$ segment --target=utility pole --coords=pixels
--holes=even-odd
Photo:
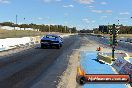
[[[25,24],[25,19],[24,17],[24,22],[25,26],[24,24],[24,29],[25,31],[26,22]]]
[[[120,19],[119,21],[118,19],[118,27],[119,25]]]
[[[16,24],[17,26],[17,21],[18,15],[16,15]]]

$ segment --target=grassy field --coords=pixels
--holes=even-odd
[[[132,38],[132,34],[118,34],[118,37],[131,38]],[[110,34],[100,34],[98,35],[106,36],[110,36]]]
[[[129,38],[127,37],[132,38],[132,34],[119,34],[119,37],[124,37]]]
[[[45,34],[42,32],[37,31],[25,30],[6,30],[0,29],[0,39],[7,38],[16,38],[30,36],[41,36]]]

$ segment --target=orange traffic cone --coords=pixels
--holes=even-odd
[[[96,51],[101,51],[101,47],[98,47]]]
[[[101,51],[101,47],[100,48],[99,46],[98,51]]]

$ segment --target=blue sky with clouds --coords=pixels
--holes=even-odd
[[[46,24],[60,24],[70,26],[75,26],[79,29],[86,28],[91,28],[98,27],[98,25],[107,24],[113,24],[113,23],[117,24],[119,19],[119,23],[121,24],[128,25],[132,25],[132,19],[129,18],[132,16],[132,0],[0,0],[0,22],[9,21],[15,22],[15,17],[17,13],[18,17],[18,23],[27,23]],[[25,17],[25,21],[24,19]]]

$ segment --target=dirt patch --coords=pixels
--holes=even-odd
[[[65,72],[64,70],[63,76],[62,74],[60,82],[57,87],[58,88],[76,88],[77,84],[76,82],[76,78],[77,70],[76,71],[77,67],[78,65],[79,67],[79,50],[74,50],[73,54],[70,56],[70,58],[68,66],[66,70]]]

